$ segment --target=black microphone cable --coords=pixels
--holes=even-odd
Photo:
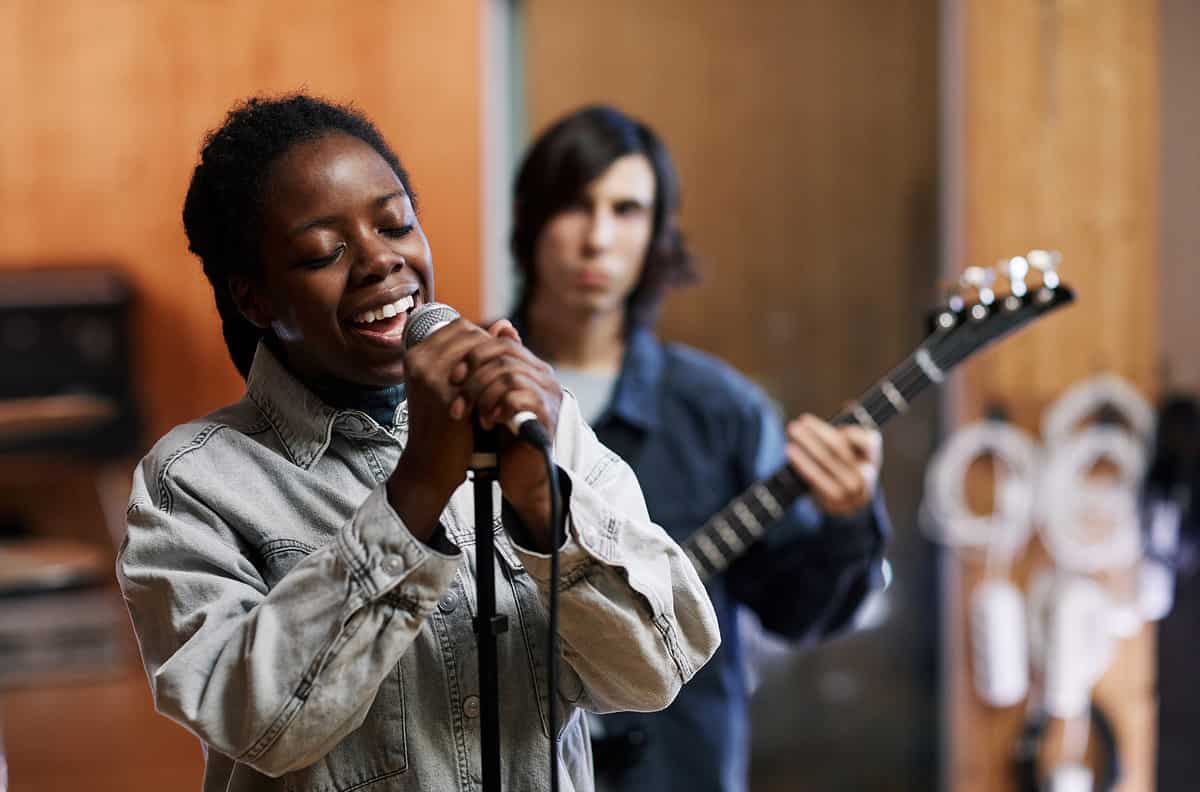
[[[548,709],[550,761],[550,792],[558,792],[558,753],[557,696],[559,669],[558,603],[559,595],[559,551],[565,529],[557,465],[554,461],[551,446],[540,425],[531,421],[524,424],[535,426],[545,442],[536,444],[545,459],[551,504],[550,516],[551,522],[551,545],[550,584],[548,610],[548,643],[547,652],[548,674]]]

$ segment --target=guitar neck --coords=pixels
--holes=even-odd
[[[721,573],[750,549],[798,498],[807,493],[808,485],[786,464],[767,477],[755,482],[682,543],[682,547],[704,581]],[[912,399],[930,385],[942,382],[945,373],[935,364],[925,347],[921,346],[907,359],[865,393],[854,403],[830,420],[835,425],[857,424],[869,428],[880,428],[892,418],[906,411]]]

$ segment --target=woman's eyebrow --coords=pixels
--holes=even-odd
[[[335,225],[339,218],[334,215],[328,215],[315,218],[304,222],[293,229],[288,233],[288,237],[294,237],[314,228]],[[407,197],[406,192],[401,189],[383,195],[373,201],[374,207],[381,208],[394,199]]]

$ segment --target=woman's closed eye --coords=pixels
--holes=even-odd
[[[402,238],[411,233],[413,229],[413,225],[409,224],[404,225],[384,227],[379,230],[382,235],[394,238]]]
[[[300,263],[300,267],[311,269],[318,269],[333,263],[337,261],[346,248],[346,244],[340,244],[332,252],[326,255],[314,258],[306,259]]]

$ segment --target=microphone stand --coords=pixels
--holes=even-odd
[[[480,697],[482,788],[484,792],[501,792],[497,636],[508,629],[507,616],[496,614],[493,483],[498,481],[498,442],[494,431],[484,431],[476,423],[474,452],[471,459],[470,468],[474,492],[476,553],[476,582],[477,614],[474,625],[477,638]]]

